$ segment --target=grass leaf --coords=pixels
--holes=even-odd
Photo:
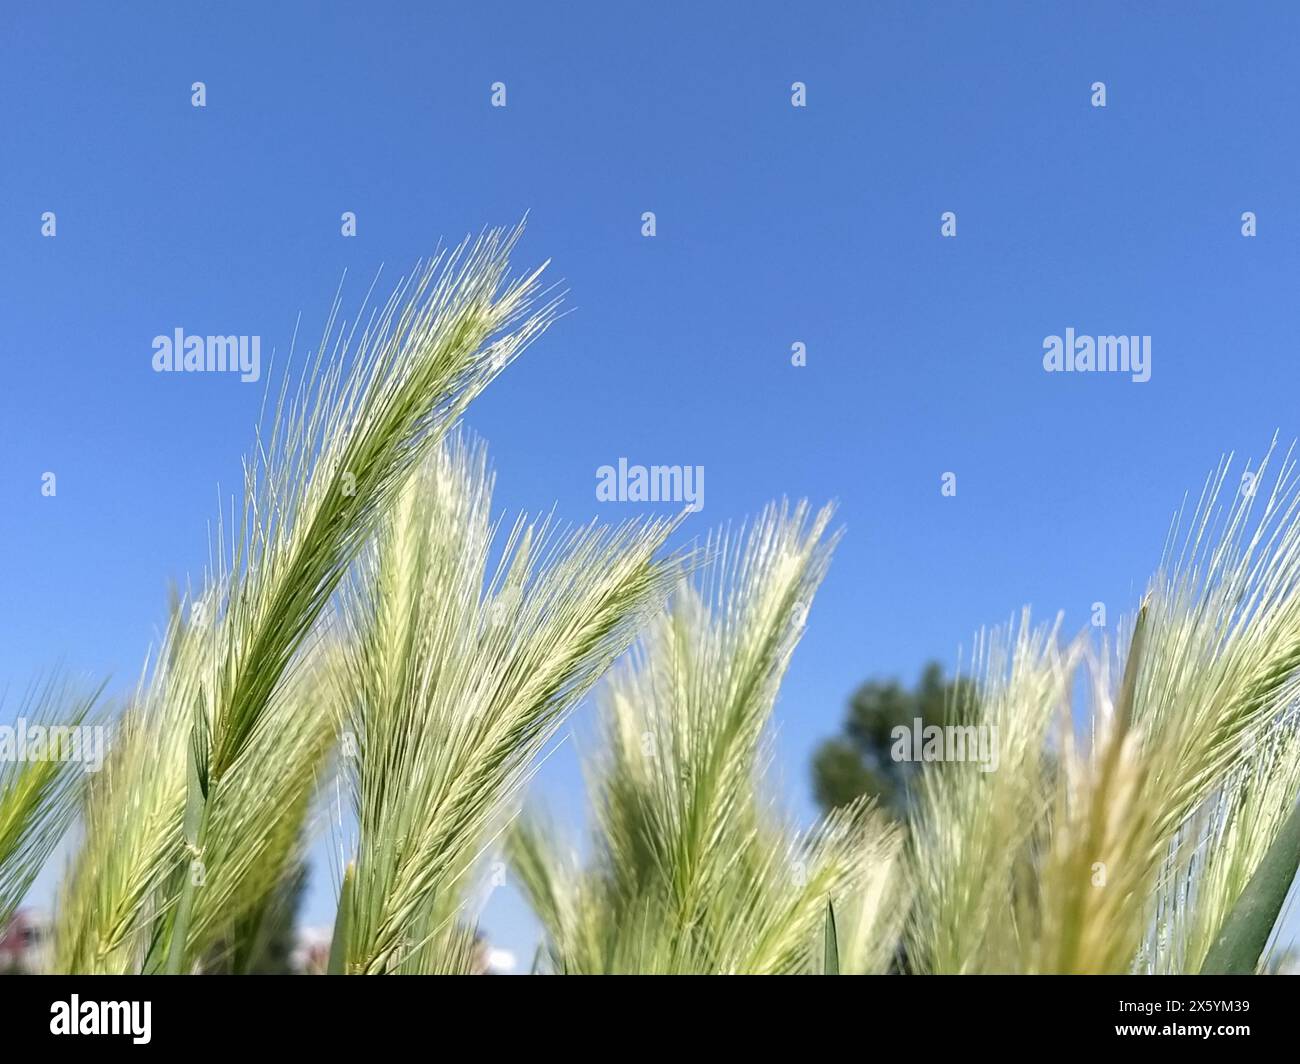
[[[828,896],[826,906],[823,940],[823,975],[840,975],[840,964],[838,940],[833,903]]]

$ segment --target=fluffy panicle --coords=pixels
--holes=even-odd
[[[879,819],[859,807],[844,811],[806,834],[794,831],[759,797],[766,731],[782,677],[800,636],[833,546],[829,508],[814,515],[803,505],[771,508],[744,537],[720,537],[706,545],[702,588],[681,587],[670,609],[652,623],[632,659],[610,682],[603,699],[604,738],[590,775],[598,829],[593,864],[581,869],[537,822],[523,824],[512,833],[509,852],[546,933],[550,967],[565,972],[784,973],[810,970],[828,897],[843,897],[853,911],[852,962],[878,969],[891,950],[878,944],[890,924],[873,906],[893,897],[895,835]]]
[[[340,686],[346,754],[358,825],[358,847],[340,922],[346,948],[336,951],[346,972],[450,971],[472,960],[461,915],[472,875],[507,820],[530,765],[580,698],[631,640],[644,614],[660,605],[676,569],[675,561],[655,559],[675,521],[652,521],[561,530],[548,521],[518,522],[501,538],[490,520],[491,484],[483,449],[456,442],[441,451],[409,482],[361,566],[346,603],[348,630]]]

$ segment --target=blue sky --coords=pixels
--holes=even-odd
[[[739,520],[779,495],[836,500],[847,531],[778,705],[777,770],[795,812],[808,815],[807,756],[838,723],[846,696],[868,674],[912,675],[1026,603],[1082,628],[1094,600],[1129,609],[1156,563],[1172,511],[1226,450],[1258,455],[1274,432],[1296,437],[1300,153],[1291,134],[1300,94],[1293,70],[1300,10],[1286,4],[517,4],[47,4],[0,16],[0,91],[6,118],[0,157],[0,498],[6,562],[0,575],[0,684],[14,694],[55,663],[128,685],[164,616],[166,582],[200,570],[219,483],[233,487],[261,395],[260,385],[150,371],[151,338],[172,331],[255,334],[283,352],[298,318],[316,336],[343,270],[354,305],[381,263],[391,280],[439,241],[531,214],[519,264],[551,258],[575,309],[473,407],[468,423],[491,443],[502,508],[616,519],[636,509],[595,503],[595,468],[618,460],[704,465],[707,502],[692,531]],[[1152,336],[1152,380],[1043,373],[1042,339],[1065,330]],[[545,767],[538,786],[562,815],[581,811],[574,758],[563,751]],[[530,954],[532,928],[516,899],[502,895],[485,918],[493,940]],[[328,922],[333,889],[322,871],[308,905],[308,922]],[[941,212],[957,213],[958,237],[940,237]],[[807,83],[807,108],[790,106],[791,82]],[[358,236],[340,236],[341,212],[356,211]],[[1241,237],[1241,212],[1257,213],[1258,237]],[[43,211],[57,212],[57,238],[40,236]],[[494,81],[506,82],[508,107],[489,106]],[[191,107],[190,85],[206,82],[207,108]],[[656,212],[658,235],[641,237],[641,212]],[[1106,82],[1107,107],[1090,106],[1092,82]],[[57,473],[58,497],[41,497],[44,471]],[[957,497],[939,495],[945,471],[958,474]],[[789,365],[793,342],[807,344],[807,367]]]

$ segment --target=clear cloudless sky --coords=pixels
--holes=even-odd
[[[0,515],[0,681],[7,720],[31,678],[56,664],[128,688],[165,616],[166,584],[202,570],[209,521],[235,484],[261,397],[260,383],[151,372],[151,338],[168,332],[256,334],[283,354],[300,314],[303,337],[317,337],[342,272],[353,309],[380,265],[390,282],[443,239],[530,217],[519,266],[550,258],[574,309],[474,405],[467,423],[491,443],[501,508],[616,519],[653,507],[595,503],[595,468],[618,461],[705,466],[705,509],[688,523],[692,534],[751,515],[773,497],[836,499],[846,532],[779,701],[775,776],[795,816],[809,817],[808,755],[839,723],[847,694],[869,674],[914,675],[929,657],[951,664],[979,626],[1005,620],[1024,603],[1081,629],[1095,600],[1119,614],[1138,600],[1176,507],[1227,450],[1248,458],[1300,432],[1296,399],[1300,228],[1299,7],[1265,3],[193,3],[7,5],[0,15]],[[1043,373],[1042,340],[1065,330],[1152,336],[1152,379]],[[582,817],[581,781],[570,743],[544,766],[535,788],[563,820]],[[484,930],[528,965],[536,929],[509,889],[489,904]],[[305,911],[307,924],[330,923],[333,875],[320,861]],[[1241,212],[1257,212],[1258,237],[1241,236]],[[943,211],[958,215],[957,238],[939,236]],[[357,212],[357,237],[340,236],[342,212]],[[192,82],[206,82],[207,108],[190,106]],[[792,82],[807,83],[807,108],[791,107]],[[940,476],[957,473],[958,496],[941,498]],[[505,82],[508,106],[490,107],[490,85]],[[1106,83],[1107,107],[1090,106],[1092,82]],[[656,212],[658,235],[641,237],[642,212]],[[807,367],[790,366],[792,343],[807,344]],[[57,237],[41,237],[44,211],[57,213]],[[57,473],[57,497],[41,496],[44,472]]]

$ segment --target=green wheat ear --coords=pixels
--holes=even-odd
[[[510,281],[509,256],[522,230],[494,230],[418,268],[381,307],[364,311],[360,323],[340,324],[336,305],[320,345],[295,382],[284,372],[244,466],[243,507],[215,531],[210,572],[189,603],[189,617],[174,617],[162,651],[131,700],[115,749],[87,802],[85,839],[64,884],[55,937],[59,968],[80,972],[189,971],[201,962],[205,939],[216,926],[229,926],[248,881],[259,875],[262,812],[296,802],[304,777],[286,766],[312,764],[302,756],[316,741],[289,714],[293,683],[330,618],[334,596],[381,523],[391,514],[406,482],[479,393],[554,319],[557,303],[538,285],[541,271]],[[259,763],[275,771],[260,777],[249,770]],[[202,891],[191,870],[204,874]]]
[[[0,929],[7,923],[73,819],[86,777],[79,762],[49,758],[34,761],[0,760]],[[51,677],[23,701],[19,716],[32,716],[34,724],[80,726],[89,718],[103,688],[84,696],[73,695],[63,680]]]
[[[341,927],[349,974],[437,973],[473,970],[472,912],[466,911],[476,873],[515,810],[517,797],[539,757],[577,702],[633,640],[643,618],[661,608],[679,568],[677,559],[658,555],[677,523],[668,519],[563,529],[548,519],[515,522],[504,536],[491,511],[493,482],[484,447],[455,438],[440,448],[410,479],[341,597],[341,620],[346,628],[337,662],[338,711],[345,729],[358,738],[358,756],[346,763],[357,823],[357,857]]]
[[[508,850],[521,886],[544,929],[550,970],[583,974],[810,974],[823,969],[817,955],[829,896],[846,899],[843,948],[836,937],[834,967],[854,971],[878,970],[879,958],[892,952],[893,923],[879,914],[893,906],[898,834],[862,804],[838,811],[810,831],[797,831],[763,790],[772,707],[833,548],[830,507],[815,512],[805,503],[771,505],[746,532],[713,536],[700,553],[707,560],[646,629],[634,652],[611,676],[602,695],[602,746],[589,762],[595,835],[592,858],[583,866],[534,822],[517,826],[508,837]]]

